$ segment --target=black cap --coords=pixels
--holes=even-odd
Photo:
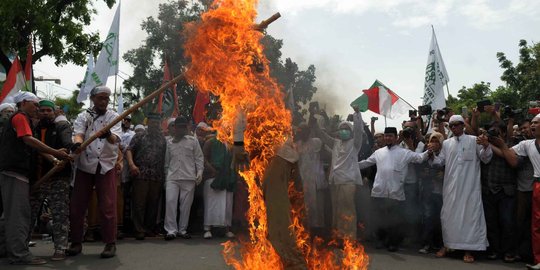
[[[397,129],[394,127],[386,127],[384,131],[384,134],[393,134],[397,135]]]
[[[189,124],[188,120],[184,117],[182,116],[180,116],[176,118],[174,122],[175,126],[187,126]]]

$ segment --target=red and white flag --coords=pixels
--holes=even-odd
[[[26,83],[22,66],[17,55],[15,58],[9,71],[5,82],[2,89],[0,96],[0,103],[4,102],[4,101],[12,103],[12,98],[21,90],[25,88],[25,83]]]
[[[369,89],[363,91],[368,99],[368,109],[376,113],[384,116],[391,119],[394,119],[408,112],[409,107],[407,103],[391,90],[383,84],[377,80]]]

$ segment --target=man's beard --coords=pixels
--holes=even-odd
[[[54,123],[54,120],[49,118],[41,118],[39,122],[40,126],[47,127]]]
[[[386,144],[386,147],[389,149],[394,145],[392,144]]]

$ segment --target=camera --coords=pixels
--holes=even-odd
[[[479,112],[484,112],[484,107],[487,106],[492,105],[492,104],[491,100],[482,100],[477,102],[477,108]]]
[[[516,115],[519,115],[523,113],[523,109],[513,109],[510,105],[509,107],[508,105],[504,107],[501,114],[503,118],[515,118]]]
[[[404,128],[402,132],[403,138],[414,138],[415,133],[414,129],[410,127],[405,127],[407,128]]]
[[[438,110],[437,109],[437,114],[436,119],[440,122],[445,122],[447,121],[446,116],[450,111],[450,109],[446,107],[445,108]]]
[[[429,105],[423,105],[418,107],[418,114],[421,116],[427,115],[431,115],[432,113],[432,107]]]

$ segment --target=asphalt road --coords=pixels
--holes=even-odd
[[[202,239],[200,235],[188,240],[178,239],[169,242],[159,238],[148,239],[143,241],[137,241],[132,239],[122,240],[117,243],[117,256],[110,259],[100,259],[99,255],[103,247],[102,243],[83,243],[83,254],[75,257],[69,257],[65,261],[53,262],[40,266],[14,266],[8,265],[6,260],[0,261],[0,269],[85,269],[94,270],[127,269],[131,270],[140,269],[150,270],[167,269],[205,269],[229,269],[222,259],[221,253],[222,247],[220,243],[225,241],[224,237],[210,240]],[[487,269],[491,270],[514,269],[526,269],[523,263],[506,264],[499,261],[489,261],[480,259],[472,264],[464,264],[459,257],[438,259],[432,255],[422,255],[413,250],[403,249],[395,253],[390,253],[383,250],[376,250],[368,245],[366,249],[370,259],[369,269],[377,270],[388,269],[420,270],[425,269],[435,270],[458,269]],[[53,248],[51,243],[38,240],[37,246],[30,248],[34,255],[46,258],[52,256]]]

